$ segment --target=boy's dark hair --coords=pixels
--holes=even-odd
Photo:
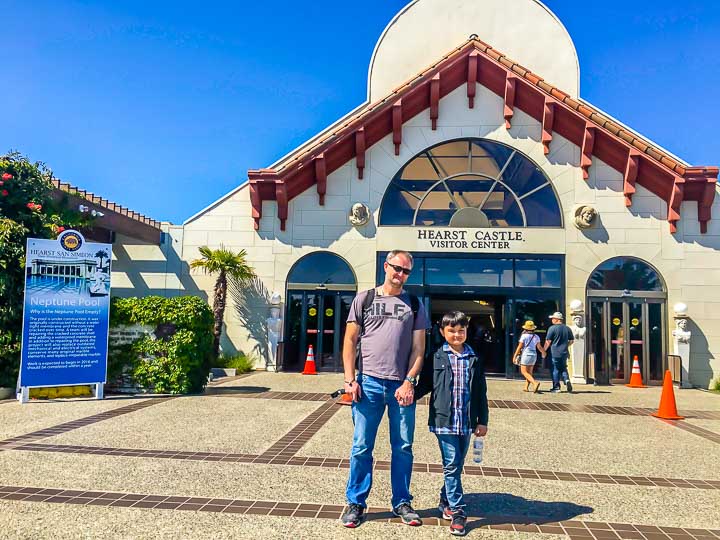
[[[448,326],[455,326],[459,325],[464,328],[469,327],[469,317],[464,313],[460,311],[449,311],[444,314],[441,323],[441,328],[443,329]]]

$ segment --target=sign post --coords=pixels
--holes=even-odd
[[[110,298],[111,244],[87,243],[79,232],[70,230],[62,233],[57,240],[28,239],[26,251],[25,291],[20,374],[18,384],[18,398],[22,404],[29,400],[29,388],[36,387],[82,385],[86,384],[95,385],[95,399],[103,399],[106,379]]]

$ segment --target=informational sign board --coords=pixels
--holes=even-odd
[[[28,387],[98,384],[98,394],[106,381],[110,295],[110,274],[112,245],[87,242],[78,231],[64,231],[56,240],[28,239],[26,253],[25,291],[20,375],[19,384],[25,395]]]

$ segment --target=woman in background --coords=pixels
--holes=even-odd
[[[534,366],[537,360],[538,350],[543,358],[547,355],[541,344],[540,338],[535,333],[536,326],[532,320],[526,320],[522,327],[523,331],[514,355],[514,364],[519,365],[521,373],[526,380],[525,392],[530,391],[530,386],[533,385],[533,392],[537,393],[539,391],[540,383],[534,379],[533,374]]]

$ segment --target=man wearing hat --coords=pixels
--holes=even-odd
[[[552,378],[553,384],[552,393],[556,393],[560,392],[560,377],[562,376],[568,392],[572,392],[572,385],[567,370],[568,348],[573,342],[574,337],[570,328],[563,323],[563,316],[561,312],[556,312],[549,316],[553,325],[547,331],[544,347],[546,352],[550,348],[552,363]]]

